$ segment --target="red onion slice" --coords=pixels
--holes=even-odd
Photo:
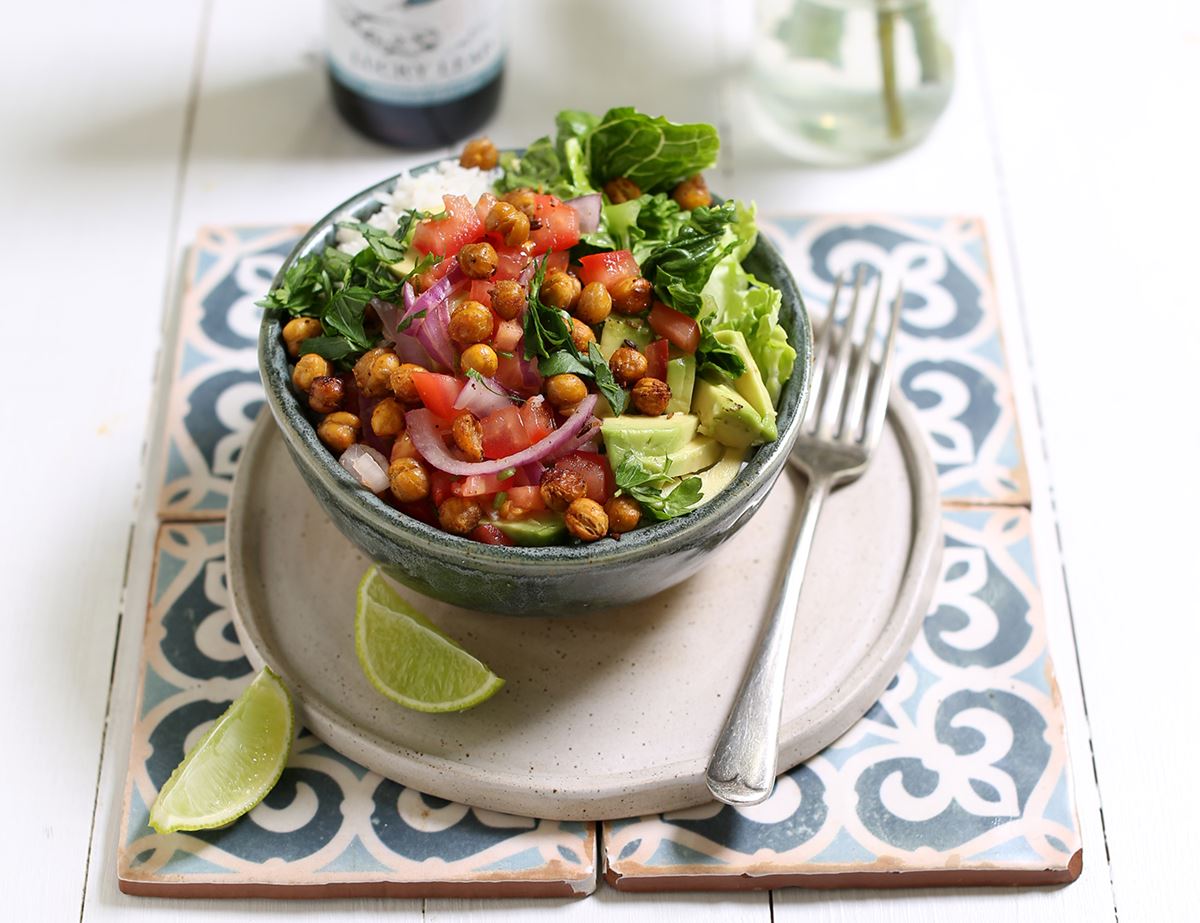
[[[542,460],[573,439],[589,420],[597,398],[596,394],[589,394],[579,405],[577,410],[564,425],[529,447],[504,458],[479,462],[467,462],[456,459],[448,451],[434,424],[432,412],[423,408],[410,411],[405,415],[408,431],[417,450],[428,463],[441,470],[454,475],[484,475]]]
[[[471,377],[460,393],[453,406],[460,410],[469,410],[478,417],[483,417],[496,410],[504,409],[512,404],[503,387],[491,377],[481,381]]]
[[[602,204],[601,195],[596,193],[582,196],[569,200],[565,204],[569,205],[576,211],[579,221],[579,229],[581,233],[592,233],[598,229],[601,215]]]
[[[575,451],[596,451],[598,447],[598,436],[601,430],[601,422],[599,418],[591,416],[586,424],[572,440],[549,456],[548,459],[556,459]]]
[[[404,319],[424,309],[427,318],[436,306],[442,302],[462,283],[466,282],[466,277],[457,263],[450,271],[427,290],[409,304],[406,297],[406,307]]]
[[[455,354],[448,330],[450,313],[448,297],[443,299],[427,314],[416,333],[417,338],[437,364],[453,371],[455,365]],[[415,304],[420,305],[421,298]]]
[[[389,484],[387,472],[388,462],[382,453],[366,445],[356,443],[345,450],[339,458],[340,465],[352,475],[359,484],[377,494],[387,491]]]

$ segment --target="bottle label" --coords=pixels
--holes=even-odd
[[[338,81],[362,95],[386,103],[410,106],[433,105],[464,97],[490,82],[502,69],[504,58],[502,4],[497,0],[327,0],[327,22],[330,68]]]

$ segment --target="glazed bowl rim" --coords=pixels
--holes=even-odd
[[[801,425],[811,371],[812,334],[810,320],[798,289],[778,249],[760,233],[748,259],[758,257],[782,269],[770,282],[781,289],[785,309],[790,306],[794,319],[787,329],[789,340],[798,358],[778,400],[777,439],[757,447],[732,481],[713,498],[683,516],[645,526],[624,535],[619,541],[533,547],[490,545],[447,533],[397,510],[360,486],[318,439],[291,387],[288,360],[281,340],[279,311],[266,310],[260,327],[258,357],[266,400],[295,461],[303,468],[310,490],[312,477],[330,494],[341,495],[338,504],[384,539],[438,557],[452,554],[459,562],[487,571],[525,576],[536,572],[570,570],[667,554],[703,541],[708,526],[746,510],[765,481],[774,479],[784,464]],[[331,244],[336,223],[352,215],[361,220],[383,207],[377,196],[390,191],[399,179],[435,169],[442,160],[432,160],[393,175],[349,197],[313,224],[287,255],[271,284],[272,290],[282,282],[285,272],[299,260]]]

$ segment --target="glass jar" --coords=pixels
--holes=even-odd
[[[927,135],[947,105],[954,84],[953,23],[956,6],[953,0],[757,0],[756,36],[751,55],[750,76],[751,99],[759,128],[772,144],[803,161],[820,165],[847,165],[885,158],[912,147]]]

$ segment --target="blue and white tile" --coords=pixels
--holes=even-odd
[[[804,877],[870,873],[993,873],[998,884],[1024,873],[1032,880],[1069,880],[1078,874],[1080,838],[1071,795],[1063,715],[1047,651],[1044,618],[1032,563],[1029,512],[1022,508],[997,508],[944,511],[945,548],[940,583],[915,646],[885,694],[853,728],[821,754],[782,776],[768,802],[745,809],[713,804],[662,815],[605,823],[602,836],[609,879],[687,879],[694,888],[714,887],[714,879],[769,876],[804,884]]]
[[[902,320],[896,348],[896,380],[919,414],[937,470],[943,499],[960,504],[978,503],[1029,504],[1029,491],[994,287],[991,279],[982,221],[972,218],[901,218],[893,216],[780,217],[763,220],[763,229],[781,246],[811,312],[822,315],[832,296],[835,280],[843,273],[849,280],[860,265],[866,268],[869,287],[882,278],[883,292],[890,295],[903,282]]]
[[[281,888],[358,885],[368,893],[372,885],[457,886],[460,894],[523,885],[525,894],[585,894],[595,888],[596,840],[594,824],[540,820],[472,808],[422,794],[368,771],[302,731],[278,785],[250,814],[224,829],[159,835],[148,826],[149,807],[176,764],[251,679],[251,668],[241,651],[230,614],[224,555],[223,523],[170,523],[161,526],[144,643],[143,676],[133,736],[118,866],[119,878],[140,892],[182,893],[190,886],[218,884],[229,893],[266,882]]]
[[[202,229],[190,253],[180,308],[179,337],[172,352],[166,432],[167,444],[159,498],[159,516],[165,519],[218,519],[224,517],[237,460],[264,398],[255,355],[262,311],[254,303],[265,295],[274,276],[304,229],[295,226],[211,227]]]

